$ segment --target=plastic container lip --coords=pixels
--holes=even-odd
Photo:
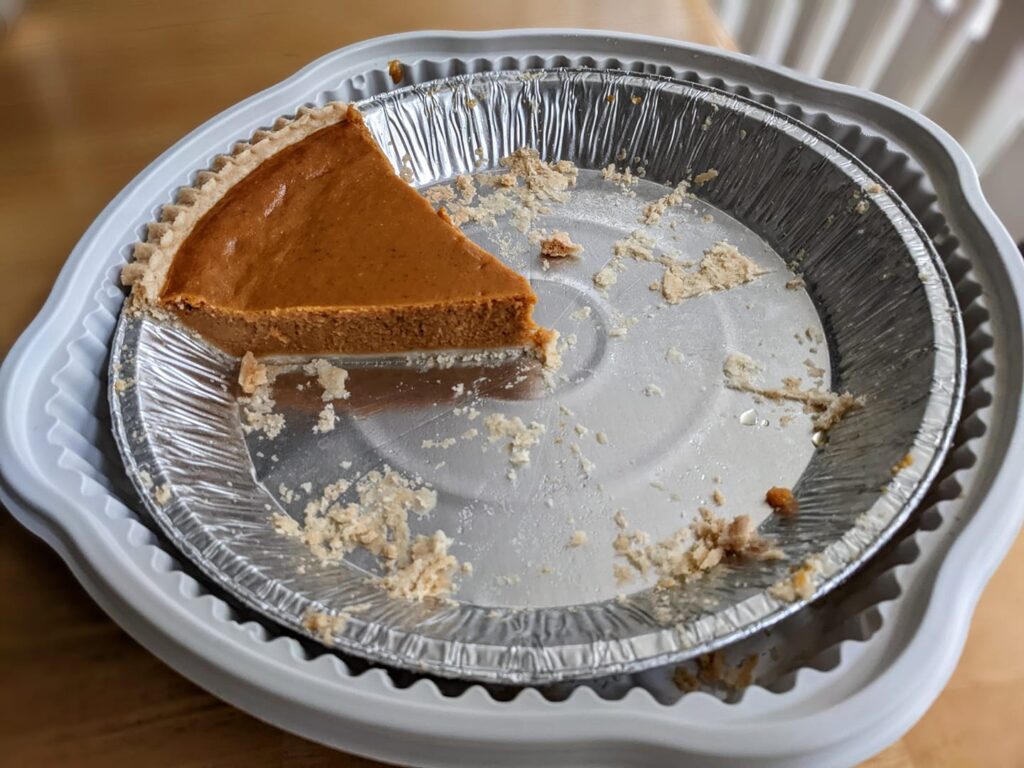
[[[718,74],[732,81],[753,82],[736,69],[750,68],[760,88],[793,97],[784,88],[810,88],[821,100],[818,109],[837,108],[848,97],[847,109],[877,110],[929,159],[935,180],[947,185],[939,194],[963,195],[948,212],[976,253],[974,268],[990,278],[984,285],[996,310],[992,323],[997,340],[996,395],[1005,417],[990,423],[989,452],[970,490],[985,497],[975,515],[953,544],[934,582],[920,599],[929,599],[914,638],[879,676],[830,708],[801,717],[718,727],[681,718],[694,708],[652,710],[643,694],[626,698],[632,707],[615,707],[583,692],[562,704],[559,719],[548,718],[548,706],[535,706],[528,716],[537,723],[535,742],[567,746],[597,737],[602,744],[630,731],[623,719],[635,714],[637,726],[661,722],[671,733],[644,731],[650,736],[645,745],[720,757],[723,737],[728,736],[729,755],[740,758],[755,749],[761,759],[811,759],[815,753],[837,743],[850,723],[857,723],[857,745],[845,747],[844,761],[866,756],[898,736],[917,719],[945,683],[959,655],[977,595],[1008,548],[1021,521],[1021,509],[1012,505],[1024,490],[1024,480],[1009,469],[1024,460],[1024,435],[1021,430],[1021,299],[1024,295],[1024,270],[1011,239],[986,204],[968,158],[940,128],[885,98],[805,79],[777,67],[753,66],[742,57],[656,38],[590,32],[451,33],[422,33],[369,41],[325,57],[270,91],[293,89],[316,68],[378,49],[382,61],[399,46],[449,39],[449,55],[501,38],[534,48],[556,41],[564,52],[580,41],[632,48],[631,56],[656,58],[657,54],[689,56],[701,66],[721,65]],[[0,392],[4,393],[0,440],[4,463],[0,496],[20,513],[18,518],[52,542],[101,604],[129,626],[134,635],[177,668],[238,705],[315,739],[333,740],[322,717],[329,713],[366,726],[379,740],[381,725],[369,703],[388,707],[389,729],[384,732],[454,739],[456,745],[517,742],[526,708],[539,701],[525,694],[511,704],[487,709],[469,694],[445,704],[461,709],[458,728],[449,718],[431,719],[439,710],[420,684],[399,697],[379,690],[382,674],[371,672],[350,681],[360,701],[341,702],[337,689],[314,675],[299,677],[291,665],[270,658],[240,626],[237,642],[225,648],[225,631],[173,596],[161,579],[181,576],[173,573],[141,585],[127,558],[111,557],[112,534],[89,516],[61,514],[83,500],[78,488],[55,489],[21,440],[32,432],[31,391],[43,372],[36,344],[46,331],[55,331],[61,316],[90,300],[71,288],[88,269],[87,252],[115,207],[140,184],[141,175],[112,202],[76,247],[44,309],[9,354],[0,373]],[[371,740],[356,736],[345,747],[368,754],[441,765],[436,753]],[[297,682],[310,683],[308,705],[297,700]],[[751,711],[771,693],[751,691]],[[169,161],[173,149],[156,161],[142,176]],[[711,709],[730,722],[725,706]],[[269,94],[265,92],[243,103],[249,105]],[[432,55],[422,50],[408,56]]]

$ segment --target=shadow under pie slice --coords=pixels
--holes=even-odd
[[[233,155],[217,157],[212,170],[200,173],[195,186],[181,190],[176,204],[164,207],[160,222],[150,225],[146,242],[135,245],[134,261],[124,268],[121,279],[133,288],[133,301],[167,310],[215,345],[234,355],[385,353],[419,350],[487,348],[546,344],[552,335],[531,320],[536,297],[526,280],[469,239],[394,172],[353,106],[334,102],[318,109],[302,109],[294,119],[280,119],[271,131],[257,132],[250,143],[237,145]]]

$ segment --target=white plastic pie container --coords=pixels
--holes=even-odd
[[[665,40],[591,32],[517,31],[474,34],[425,33],[372,40],[332,54],[206,123],[154,162],[107,207],[72,253],[45,308],[12,350],[0,372],[0,496],[18,518],[57,550],[97,601],[131,634],[182,673],[227,700],[283,728],[361,754],[418,765],[678,765],[846,765],[864,759],[900,736],[929,706],[954,668],[977,596],[1021,525],[1024,447],[1020,410],[1024,268],[1013,244],[984,201],[966,155],[941,129],[886,99],[754,64],[743,57]],[[648,71],[711,85],[762,101],[811,125],[851,151],[895,189],[927,231],[952,278],[964,320],[968,348],[967,393],[953,448],[926,503],[890,545],[839,591],[779,625],[772,637],[747,638],[745,652],[767,644],[780,650],[778,660],[744,692],[672,694],[662,672],[544,691],[443,683],[424,676],[370,667],[301,642],[235,608],[184,569],[174,552],[142,520],[113,446],[103,402],[109,343],[122,298],[115,277],[134,237],[132,197],[156,199],[179,184],[197,145],[236,138],[263,115],[285,113],[312,93],[332,89],[342,99],[360,99],[388,88],[387,60],[399,57],[414,83],[479,70],[574,66]]]

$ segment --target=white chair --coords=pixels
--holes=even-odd
[[[978,169],[988,196],[1015,238],[1024,240],[1024,204],[1014,179],[1024,178],[1024,2],[1015,0],[831,0],[716,0],[717,10],[725,26],[742,51],[771,62],[788,65],[812,75],[878,91],[923,112],[947,129],[962,143]],[[950,98],[953,87],[960,93]]]

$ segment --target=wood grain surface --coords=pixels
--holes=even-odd
[[[377,35],[417,29],[488,29],[518,26],[575,26],[650,33],[727,47],[732,45],[703,0],[654,0],[626,4],[615,0],[485,2],[473,1],[361,3],[326,0],[256,0],[221,4],[207,0],[32,0],[0,46],[0,354],[4,354],[42,304],[57,273],[77,239],[116,192],[157,155],[202,121],[333,49]],[[223,703],[171,671],[122,632],[88,597],[58,557],[2,511],[0,526],[0,766],[373,766],[377,763],[330,750],[275,729]],[[921,722],[900,741],[867,764],[875,768],[903,766],[1024,766],[1024,657],[1019,653],[1024,627],[1018,601],[1024,590],[1024,540],[1019,540],[982,598],[962,661],[949,686]]]

